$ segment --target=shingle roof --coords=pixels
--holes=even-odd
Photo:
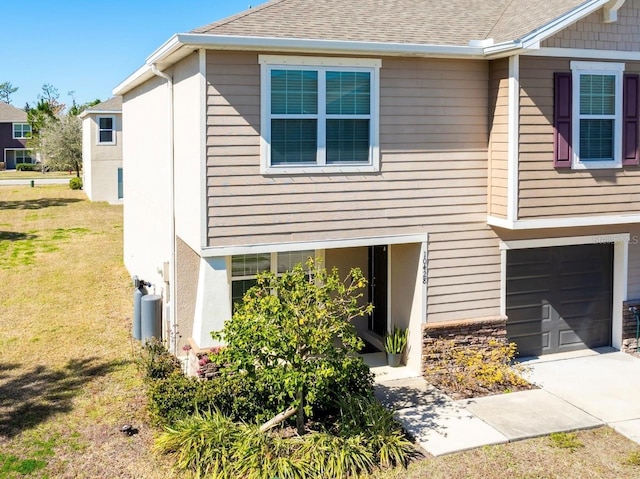
[[[220,21],[196,29],[191,32],[215,35],[227,35],[328,40],[385,42],[442,45],[468,45],[469,41],[493,38],[496,43],[520,38],[586,2],[581,0],[353,0],[272,0],[265,4]]]
[[[13,106],[6,103],[0,101],[0,122],[27,122],[27,116],[26,112]]]
[[[122,96],[116,96],[111,98],[89,108],[85,110],[85,112],[100,111],[111,111],[118,112],[122,110]]]

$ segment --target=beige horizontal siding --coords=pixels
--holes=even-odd
[[[628,262],[628,299],[633,300],[640,299],[640,227],[636,225],[629,231],[630,235]]]
[[[585,170],[555,169],[553,165],[553,73],[557,71],[570,71],[569,59],[558,59],[523,57],[520,64],[521,105],[520,109],[519,176],[519,219],[584,216],[625,214],[637,210],[640,200],[640,171],[638,167],[606,170]],[[627,62],[626,71],[639,71],[640,64]]]
[[[598,10],[576,23],[564,29],[557,34],[542,42],[542,47],[555,47],[589,49],[628,51],[638,51],[640,47],[640,33],[638,29],[637,22],[640,15],[640,5],[637,1],[627,0],[618,11],[618,21],[610,23],[604,23],[602,9]]]
[[[507,217],[508,134],[508,59],[501,59],[489,63],[489,119],[490,123],[489,150],[489,160],[488,211],[490,215],[503,218]]]
[[[487,200],[488,92],[489,83],[487,62],[383,58],[380,80],[380,131],[381,171],[373,174],[285,175],[260,175],[260,80],[257,54],[210,52],[207,58],[208,96],[207,164],[209,245],[216,246],[275,243],[422,233],[429,233],[428,264],[428,321],[445,321],[499,314],[500,255],[496,236],[486,225]],[[495,192],[504,196],[506,185],[497,180]],[[496,153],[506,148],[496,144]],[[498,122],[495,133],[504,129]]]

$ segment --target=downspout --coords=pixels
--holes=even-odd
[[[155,64],[150,64],[151,71],[156,75],[166,80],[168,88],[169,132],[168,138],[169,146],[169,168],[171,177],[170,186],[170,209],[171,213],[170,230],[170,248],[169,271],[169,332],[168,345],[169,351],[175,355],[177,354],[176,296],[176,270],[175,266],[176,252],[176,242],[175,237],[176,233],[175,218],[175,163],[174,138],[173,80],[171,76],[159,70]]]

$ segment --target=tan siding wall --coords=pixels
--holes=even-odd
[[[489,67],[489,124],[490,128],[489,145],[489,215],[505,218],[507,217],[507,198],[508,131],[508,106],[509,84],[508,78],[509,70],[508,58],[490,62]]]
[[[533,58],[524,56],[521,60],[520,151],[519,178],[519,219],[548,217],[581,216],[620,214],[636,211],[640,200],[640,170],[636,167],[607,170],[585,170],[553,169],[553,72],[558,71],[570,71],[569,59]],[[626,63],[626,71],[639,71],[639,64]]]
[[[630,234],[629,252],[628,261],[628,299],[633,300],[640,299],[640,226],[634,224],[634,227],[629,230]]]
[[[640,32],[637,25],[637,21],[640,15],[640,3],[636,0],[627,0],[623,6],[618,12],[618,22],[608,23],[603,23],[603,13],[601,9],[593,13],[582,20],[563,30],[556,35],[542,42],[542,47],[556,47],[590,49],[607,50],[636,51],[640,50]]]
[[[260,85],[257,54],[210,52],[207,58],[208,100],[208,176],[209,242],[210,246],[271,243],[421,233],[430,233],[428,321],[439,321],[499,314],[499,252],[495,235],[486,225],[487,200],[488,92],[488,62],[384,58],[381,73],[380,126],[381,172],[376,174],[348,175],[261,176],[259,171]]]

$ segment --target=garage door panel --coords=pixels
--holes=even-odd
[[[549,305],[532,304],[528,303],[520,306],[516,306],[511,309],[511,314],[509,318],[508,328],[512,324],[516,324],[520,322],[532,320],[539,321],[549,317]]]
[[[520,355],[535,355],[602,346],[610,344],[611,332],[612,270],[613,247],[609,244],[597,244],[516,250],[508,250],[507,255],[507,336],[517,343]]]
[[[533,292],[549,292],[549,279],[548,275],[541,276],[521,277],[514,279],[510,282],[510,295],[515,295],[519,293],[527,293],[529,294]]]
[[[539,351],[535,354],[544,354],[550,349],[549,341],[550,337],[549,333],[539,333],[537,334],[530,334],[509,338],[513,341],[516,342],[518,346],[517,350],[518,354],[522,356],[531,354],[523,354],[522,351]]]
[[[602,270],[598,271],[590,271],[582,273],[578,273],[562,274],[560,278],[560,289],[590,289],[595,290],[603,287],[608,289],[608,285],[605,283],[603,284]]]

